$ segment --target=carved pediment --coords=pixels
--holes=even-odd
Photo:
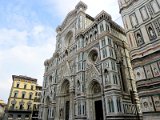
[[[100,78],[100,74],[96,67],[93,65],[89,67],[86,72],[86,80],[91,80],[95,79],[99,80]]]
[[[71,74],[71,72],[68,61],[66,61],[66,64],[62,66],[61,72],[60,75],[61,73],[63,77],[70,76]]]
[[[76,16],[77,14],[77,10],[72,10],[72,11],[68,13],[62,24],[60,28],[61,28],[61,30],[65,28]]]

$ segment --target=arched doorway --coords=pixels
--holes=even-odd
[[[62,82],[61,90],[60,95],[61,93],[61,102],[60,100],[61,103],[59,113],[59,118],[65,120],[69,120],[70,112],[70,96],[69,89],[70,85],[68,80],[64,80],[63,84]]]
[[[103,111],[102,98],[102,94],[101,85],[95,80],[93,80],[89,86],[89,96],[90,102],[89,106],[92,110],[91,115],[91,119],[96,120],[104,120],[103,117]]]

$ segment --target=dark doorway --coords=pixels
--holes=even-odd
[[[99,101],[95,101],[95,110],[96,120],[103,120],[103,115],[102,102],[100,99]]]
[[[65,114],[65,120],[69,120],[69,105],[70,105],[69,101],[66,101],[66,105]]]

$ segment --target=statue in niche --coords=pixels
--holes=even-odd
[[[95,86],[94,84],[94,93],[98,93],[102,90],[100,90],[100,87],[97,83]]]
[[[146,109],[148,107],[148,103],[146,102],[143,103],[143,104]]]
[[[60,119],[61,118],[63,118],[63,108],[61,108],[59,112]]]
[[[106,68],[104,71],[105,83],[108,84],[109,83],[108,70]]]
[[[80,82],[78,80],[77,85],[77,91],[80,92]]]
[[[143,43],[142,38],[140,34],[141,33],[137,33],[137,39],[138,45],[141,45]]]
[[[148,30],[151,37],[154,37],[154,33],[152,28],[150,27],[149,26]]]
[[[142,77],[141,76],[140,72],[137,72],[137,73],[138,78]]]
[[[155,101],[155,105],[156,107],[160,107],[160,101]]]

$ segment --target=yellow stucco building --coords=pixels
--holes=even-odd
[[[33,109],[35,106],[35,96],[37,92],[37,79],[25,76],[19,75],[20,76],[14,75],[12,75],[13,82],[8,101],[7,112],[7,118],[10,119],[23,119],[21,120],[27,119],[31,119],[32,117]],[[35,107],[38,108],[38,107],[39,106]]]

